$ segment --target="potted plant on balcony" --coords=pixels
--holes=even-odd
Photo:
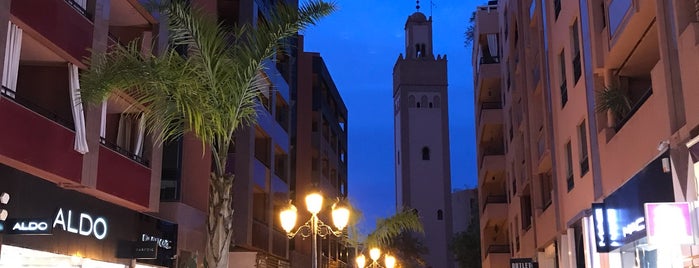
[[[631,102],[627,92],[617,83],[613,83],[596,92],[596,108],[598,112],[605,113],[607,114],[607,127],[613,128],[615,125],[631,111]]]

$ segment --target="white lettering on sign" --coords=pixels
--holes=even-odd
[[[600,208],[596,208],[598,209],[595,209],[595,214],[596,228],[598,240],[598,246],[601,247],[605,247],[606,245],[605,234],[604,229],[604,225],[603,216],[604,210]]]
[[[636,232],[641,231],[645,229],[645,221],[644,217],[639,217],[633,222],[627,225],[622,228],[624,238]]]
[[[60,208],[53,223],[53,229],[60,225],[63,230],[69,232],[84,236],[88,236],[92,235],[96,238],[100,240],[105,238],[107,234],[107,224],[105,219],[101,217],[94,219],[88,214],[84,213],[80,213],[78,218],[73,217],[73,213],[71,210],[67,210],[67,217],[65,216],[62,208]]]
[[[46,231],[48,228],[48,223],[44,222],[38,222],[31,221],[27,222],[18,222],[13,226],[12,231],[38,231],[36,230],[42,231]]]
[[[142,234],[141,241],[148,242],[146,241],[151,241],[156,242],[159,247],[166,249],[171,249],[172,247],[172,242],[169,240],[164,239],[156,237],[151,236],[146,234]]]

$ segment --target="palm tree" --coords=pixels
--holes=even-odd
[[[405,208],[400,212],[388,218],[377,220],[377,224],[375,230],[368,235],[364,243],[367,249],[375,247],[384,249],[385,252],[390,252],[399,258],[403,262],[424,263],[420,255],[424,254],[427,250],[422,244],[418,238],[414,236],[414,233],[424,233],[423,226],[415,210]]]
[[[159,55],[143,55],[135,44],[116,48],[109,52],[93,54],[89,61],[92,65],[81,77],[82,101],[93,104],[100,103],[113,93],[124,92],[133,98],[136,104],[145,108],[143,112],[148,132],[160,143],[168,141],[190,132],[200,139],[203,147],[211,151],[214,166],[209,181],[209,204],[207,222],[207,241],[204,261],[205,267],[228,267],[228,255],[232,233],[231,229],[233,216],[231,191],[234,175],[226,171],[228,149],[233,142],[233,135],[239,128],[256,122],[256,99],[264,87],[263,61],[272,57],[282,40],[315,23],[335,10],[335,5],[321,0],[310,0],[298,8],[281,4],[271,9],[267,22],[258,23],[256,27],[246,24],[229,28],[217,22],[216,18],[181,0],[173,0],[160,7],[169,24],[169,47]],[[176,51],[175,47],[187,47],[187,55],[183,56]]]

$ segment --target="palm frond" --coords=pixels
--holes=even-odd
[[[368,247],[376,247],[383,248],[389,246],[391,243],[392,239],[405,232],[417,232],[421,233],[424,232],[422,224],[419,219],[419,216],[412,210],[407,208],[389,218],[385,219],[379,219],[375,230],[367,236],[365,243]]]

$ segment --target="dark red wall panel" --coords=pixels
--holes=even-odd
[[[6,98],[0,98],[0,154],[32,166],[78,183],[81,181],[82,155],[73,150],[74,144],[74,132],[29,110]]]
[[[91,21],[83,16],[70,6],[63,0],[22,0],[11,2],[11,14],[77,59],[81,60],[90,54],[86,50],[92,46],[93,34],[94,27]]]
[[[97,181],[96,186],[98,190],[135,203],[147,207],[149,206],[151,170],[124,156],[100,145]]]

